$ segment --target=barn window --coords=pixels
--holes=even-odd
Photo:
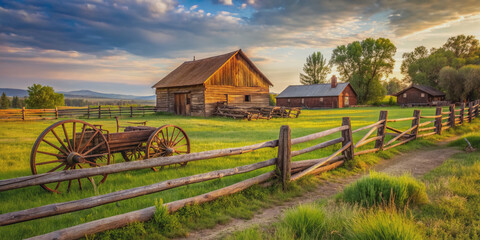
[[[421,93],[421,96],[422,98],[426,96],[425,95],[424,93]]]
[[[403,98],[406,98],[407,97],[407,93],[404,93],[403,96]]]
[[[251,96],[249,95],[245,95],[244,100],[246,102],[250,102],[251,100]]]
[[[320,100],[320,102],[323,102],[323,97],[321,97]]]
[[[301,99],[302,104],[304,104],[304,98]]]
[[[289,99],[288,97],[287,102],[290,103],[290,98]]]

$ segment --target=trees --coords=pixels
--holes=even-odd
[[[10,101],[6,95],[4,91],[0,99],[0,109],[6,109],[10,108]]]
[[[444,49],[448,51],[452,51],[457,58],[467,58],[474,57],[477,53],[478,50],[480,46],[479,41],[472,35],[466,36],[462,34],[454,37],[450,37],[447,41],[443,46],[443,50]]]
[[[55,93],[52,87],[47,86],[43,86],[39,84],[35,84],[28,88],[28,97],[25,101],[27,107],[32,109],[39,108],[54,108],[57,106],[64,106],[64,95],[59,93]]]
[[[22,103],[21,103],[19,98],[17,97],[19,96],[14,96],[12,100],[12,108],[20,108],[22,107]]]
[[[480,84],[480,65],[467,65],[457,70],[457,69],[448,66],[441,69],[439,76],[439,82],[441,87],[446,90],[447,99],[454,101],[462,101],[466,99],[472,100],[479,98]]]
[[[480,45],[478,40],[473,36],[458,35],[454,37],[449,38],[445,44],[441,48],[437,49],[434,48],[429,51],[423,46],[418,47],[412,52],[403,54],[403,60],[401,68],[402,73],[405,75],[405,81],[408,82],[435,87],[439,84],[440,72],[444,67],[449,66],[457,70],[468,64],[480,64]],[[451,72],[451,68],[443,73],[447,75],[447,71]]]
[[[386,92],[389,96],[390,95],[394,94],[400,91],[405,87],[403,83],[398,79],[397,78],[393,78],[388,81],[383,82],[383,86],[386,90]]]
[[[304,65],[303,70],[305,74],[300,73],[300,82],[305,85],[317,84],[326,82],[327,74],[331,73],[329,65],[326,60],[320,52],[315,52],[311,54],[313,55],[308,56]]]
[[[395,62],[393,57],[396,51],[396,47],[389,39],[381,38],[376,39],[368,38],[360,42],[358,40],[347,45],[338,46],[333,52],[330,63],[336,66],[337,70],[345,81],[350,82],[352,86],[356,91],[358,95],[358,102],[363,103],[376,101],[382,98],[385,94],[385,90],[380,81],[384,77],[388,76],[392,72]]]

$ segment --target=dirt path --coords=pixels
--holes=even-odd
[[[255,225],[266,225],[278,221],[282,214],[285,210],[300,204],[313,202],[321,198],[329,197],[341,191],[348,184],[363,176],[365,174],[358,174],[356,175],[332,181],[322,183],[313,191],[306,193],[299,197],[293,198],[282,205],[261,210],[250,220],[234,219],[224,225],[218,225],[211,229],[205,229],[189,233],[188,237],[179,239],[204,239],[208,240],[219,239],[235,231],[243,230]],[[394,175],[400,175],[404,173],[410,173],[415,177],[419,177],[437,167],[454,154],[460,152],[459,148],[445,147],[447,141],[443,141],[436,147],[426,150],[418,150],[398,155],[393,158],[388,160],[384,160],[372,167],[375,171],[388,173]]]

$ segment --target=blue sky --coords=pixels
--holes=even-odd
[[[272,92],[280,92],[288,85],[299,84],[299,75],[306,57],[314,51],[320,51],[329,58],[334,47],[370,37],[389,37],[397,47],[396,68],[391,76],[402,78],[399,69],[402,54],[413,50],[416,46],[439,47],[450,37],[460,34],[474,35],[480,40],[480,5],[477,0],[456,1],[452,0],[423,1],[365,0],[360,1],[346,0],[206,0],[198,1],[176,0],[78,0],[62,1],[50,0],[36,1],[32,0],[0,1],[0,88],[26,88],[34,83],[47,84],[58,90],[74,90],[85,89],[106,92],[146,95],[154,94],[151,86],[184,61],[233,51],[240,48],[244,51],[274,84]]]

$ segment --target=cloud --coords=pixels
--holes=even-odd
[[[212,1],[216,4],[229,5],[229,6],[233,5],[233,1],[231,0],[214,0]]]
[[[121,0],[115,1],[77,0],[65,1],[45,0],[40,2],[24,1],[11,1],[0,3],[0,42],[5,46],[21,48],[28,47],[42,50],[71,51],[99,56],[107,56],[116,51],[123,51],[129,54],[154,58],[169,58],[190,55],[194,52],[220,52],[230,51],[236,48],[263,47],[329,47],[366,37],[376,36],[397,37],[428,29],[460,18],[465,15],[480,13],[480,4],[476,4],[477,0],[454,1],[450,0],[426,1],[364,0],[360,1],[346,0],[325,1],[311,0],[286,1],[280,0],[241,0],[237,9],[221,6],[217,9],[207,8],[201,9],[201,4],[186,7],[175,0]],[[215,1],[225,5],[233,4],[232,0]],[[248,9],[239,8],[248,4]]]

